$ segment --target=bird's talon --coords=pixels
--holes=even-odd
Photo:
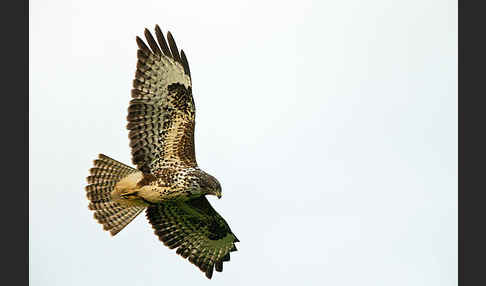
[[[139,196],[138,195],[137,196],[138,192],[131,192],[133,193],[128,193],[120,195],[121,198],[126,199],[135,199]]]

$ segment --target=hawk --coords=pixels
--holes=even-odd
[[[137,215],[146,209],[146,215],[156,234],[165,245],[198,267],[210,280],[214,269],[221,273],[223,269],[223,261],[230,261],[230,252],[236,251],[235,242],[239,242],[224,219],[214,210],[205,195],[213,195],[221,198],[222,193],[221,186],[216,178],[200,169],[196,161],[194,146],[195,106],[192,94],[191,76],[187,59],[183,50],[179,51],[171,33],[167,32],[167,42],[158,24],[155,28],[156,41],[149,30],[145,29],[146,44],[140,37],[136,37],[138,48],[137,55],[138,61],[127,115],[130,145],[132,152],[132,162],[138,168],[133,168],[102,154],[96,159],[87,179],[86,191],[90,210],[94,211],[94,217],[113,237],[129,224]]]

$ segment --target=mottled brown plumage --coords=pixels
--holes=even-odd
[[[225,221],[211,206],[204,195],[215,195],[221,198],[221,187],[217,179],[201,170],[196,161],[194,145],[195,106],[192,94],[190,70],[186,55],[183,51],[179,52],[175,40],[169,31],[167,41],[159,27],[155,26],[155,39],[148,29],[144,31],[146,42],[137,36],[136,41],[139,48],[137,52],[137,68],[133,82],[132,99],[129,104],[127,117],[132,160],[137,170],[101,154],[90,171],[88,179],[87,196],[90,201],[89,208],[95,212],[95,218],[113,235],[117,234],[143,210],[147,209],[147,217],[160,240],[170,248],[177,248],[176,252],[194,264],[211,279],[214,270],[222,272],[224,261],[229,261],[231,252],[236,250],[235,244],[238,240]]]

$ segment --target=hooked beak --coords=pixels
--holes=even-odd
[[[218,199],[222,198],[221,197],[221,194],[219,192],[217,195]]]

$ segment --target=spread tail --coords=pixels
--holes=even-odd
[[[122,206],[118,203],[112,200],[111,193],[117,182],[126,176],[140,171],[117,161],[100,153],[98,159],[94,160],[94,167],[90,169],[90,176],[87,177],[88,185],[86,186],[87,198],[90,200],[89,209],[94,211],[94,217],[99,223],[103,225],[103,229],[109,231],[111,235],[115,235],[131,222],[137,215],[146,208],[142,206]]]

